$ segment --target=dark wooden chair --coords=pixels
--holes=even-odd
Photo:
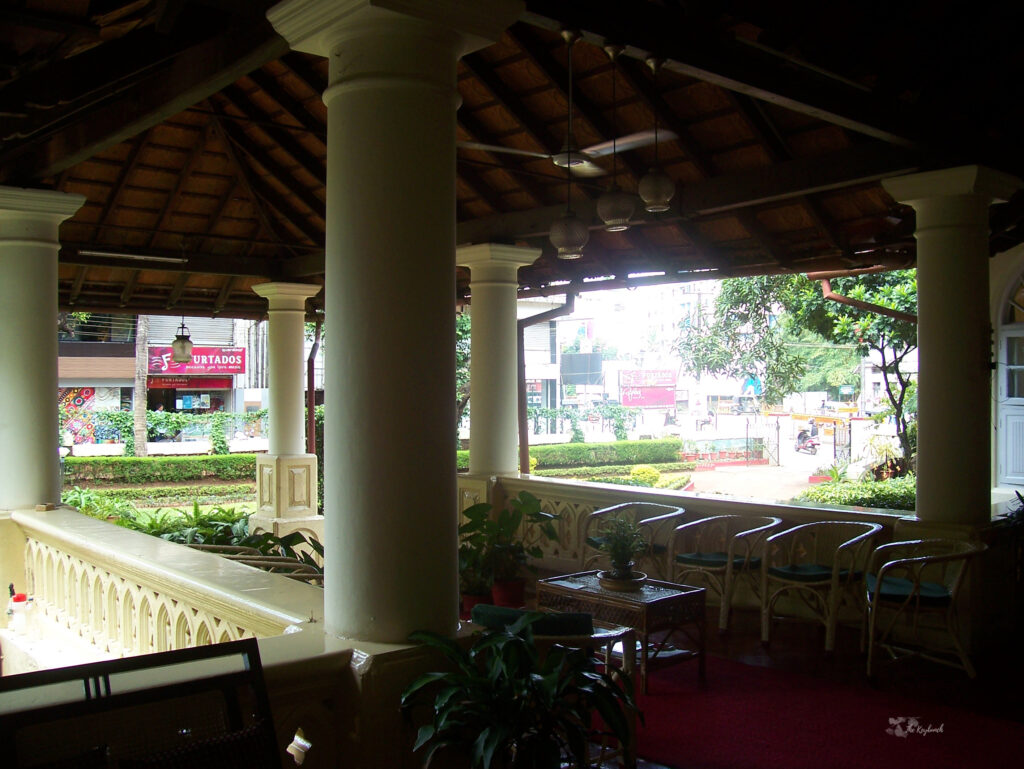
[[[256,639],[245,640],[16,675],[0,678],[0,737],[7,769],[281,769],[281,753],[277,744]]]

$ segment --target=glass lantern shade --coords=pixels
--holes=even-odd
[[[549,235],[550,242],[556,247],[558,258],[567,260],[580,258],[584,247],[589,239],[589,230],[586,224],[569,209],[564,216],[553,223]]]
[[[638,183],[638,192],[645,205],[645,210],[652,213],[665,211],[669,209],[669,204],[675,192],[675,184],[669,176],[659,169],[652,168]]]
[[[193,344],[190,338],[188,330],[183,323],[182,323],[174,340],[171,344],[172,350],[172,361],[178,363],[187,363],[192,361],[192,354]]]
[[[612,187],[597,200],[597,212],[606,226],[605,229],[610,232],[618,232],[628,229],[630,221],[635,209],[635,199],[633,195],[622,190],[617,185]]]

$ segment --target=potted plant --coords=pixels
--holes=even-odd
[[[634,557],[646,553],[649,547],[642,526],[632,519],[624,516],[617,516],[608,519],[602,526],[597,536],[588,538],[588,544],[608,554],[612,568],[598,574],[602,585],[609,589],[624,590],[639,589],[646,577],[642,572],[634,571]]]
[[[491,599],[492,577],[485,561],[482,543],[469,540],[462,540],[459,549],[460,618],[468,619],[474,605],[478,603],[488,603]]]
[[[596,734],[610,736],[627,745],[632,740],[630,712],[636,710],[634,700],[620,679],[601,671],[588,649],[570,648],[555,643],[543,654],[535,644],[530,626],[540,613],[526,613],[505,629],[484,631],[470,647],[431,632],[413,633],[409,639],[440,650],[448,663],[448,671],[424,673],[402,693],[401,705],[408,719],[419,704],[432,708],[432,720],[419,728],[413,750],[426,749],[425,766],[437,752],[462,754],[474,769],[558,769],[566,758],[578,768],[587,767],[589,744]],[[599,713],[602,729],[599,733],[592,713]]]
[[[524,523],[535,525],[540,536],[547,540],[558,540],[557,533],[552,522],[558,517],[542,510],[540,500],[529,492],[521,491],[517,497],[510,499],[506,507],[494,513],[490,504],[480,503],[469,508],[463,514],[467,521],[460,526],[460,567],[463,548],[474,552],[466,561],[468,565],[475,566],[490,579],[491,600],[498,605],[519,607],[524,604],[525,581],[522,576],[522,567],[532,569],[528,562],[530,557],[537,558],[544,554],[538,544],[528,544],[521,529]]]

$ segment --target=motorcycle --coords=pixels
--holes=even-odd
[[[796,452],[804,452],[813,455],[817,453],[819,441],[817,436],[813,436],[802,430],[797,437],[795,448]]]

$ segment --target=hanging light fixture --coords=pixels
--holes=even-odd
[[[620,189],[617,182],[616,114],[617,108],[616,87],[617,57],[624,48],[620,45],[608,44],[604,49],[609,57],[612,67],[612,162],[613,166],[611,184],[608,191],[600,196],[596,205],[597,211],[609,232],[618,232],[628,229],[630,220],[635,210],[634,196]]]
[[[187,363],[192,361],[192,354],[193,344],[190,338],[189,331],[185,324],[185,320],[183,315],[182,321],[175,339],[171,344],[172,350],[172,361],[178,363]]]
[[[572,66],[572,46],[579,38],[579,33],[573,30],[562,30],[562,36],[567,45],[568,81],[568,110],[567,137],[565,146],[567,175],[567,197],[565,214],[552,224],[549,234],[550,242],[556,247],[558,258],[568,260],[581,258],[583,249],[589,240],[589,227],[575,213],[571,208],[572,176],[571,168],[573,164],[574,140],[572,130],[573,105]]]
[[[638,192],[645,205],[645,210],[652,213],[664,212],[669,209],[669,204],[675,192],[675,184],[671,178],[658,167],[658,110],[654,108],[654,163],[648,172],[638,183]],[[650,56],[646,61],[656,79],[663,60]]]

